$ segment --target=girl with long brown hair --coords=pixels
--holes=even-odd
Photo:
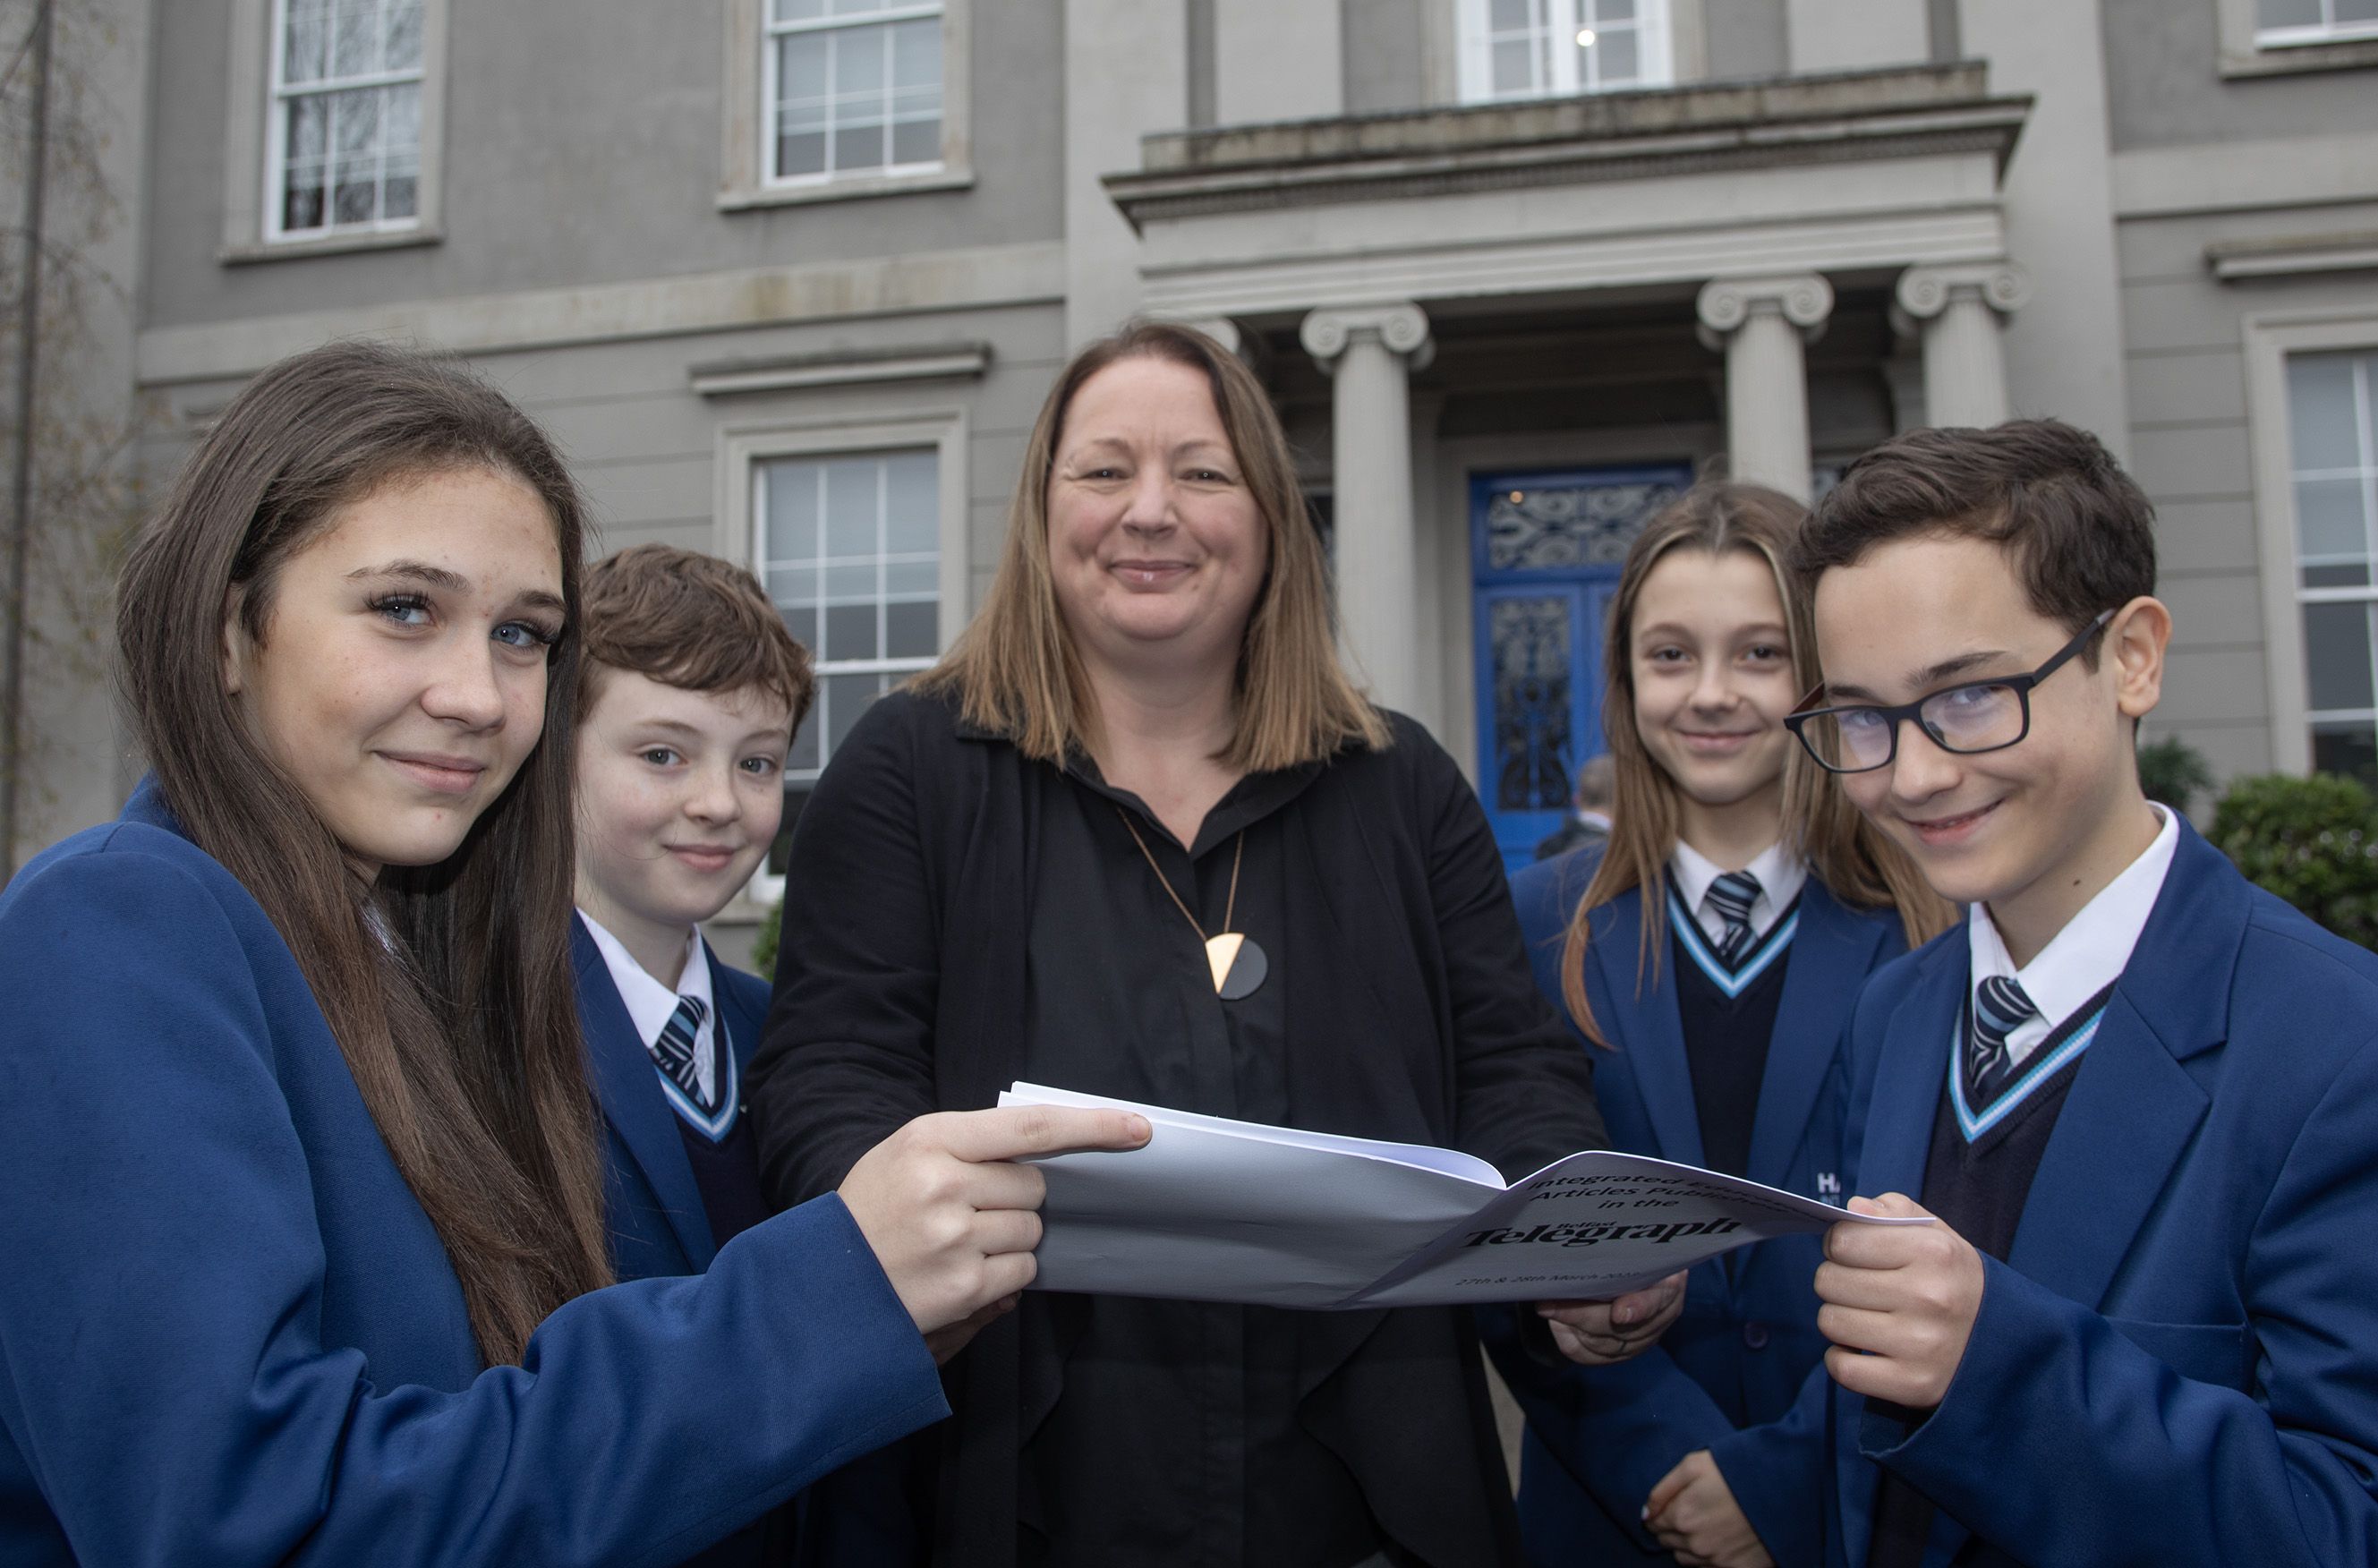
[[[76,835],[29,864],[0,897],[0,982],[19,1017],[0,1057],[0,1559],[14,1563],[655,1563],[684,1558],[763,1514],[822,1472],[943,1410],[927,1340],[1028,1278],[1039,1176],[998,1161],[1025,1149],[1135,1140],[1130,1126],[951,1120],[905,1129],[860,1161],[838,1197],[752,1227],[700,1279],[610,1285],[603,1172],[567,960],[581,501],[544,433],[492,388],[452,365],[378,347],[338,344],[266,370],[224,412],[132,553],[120,582],[119,671],[133,730],[152,769],[116,822]]]
[[[1716,1169],[1837,1203],[1844,1191],[1840,1037],[1866,974],[1947,925],[1951,914],[1792,740],[1782,721],[1817,677],[1806,615],[1782,566],[1806,509],[1780,493],[1753,485],[1699,485],[1655,516],[1628,551],[1605,630],[1604,728],[1616,779],[1609,842],[1528,868],[1512,883],[1542,991],[1563,1004],[1596,1058],[1598,1088],[1615,1147]],[[1799,1428],[1794,1406],[1806,1379],[1822,1380],[1811,1279],[1820,1239],[1783,1239],[1694,1272],[1684,1316],[1658,1350],[1619,1371],[1579,1370],[1555,1385],[1519,1359],[1503,1358],[1530,1415],[1519,1507],[1534,1562],[1588,1563],[1685,1558],[1736,1566],[1814,1559],[1820,1435]]]

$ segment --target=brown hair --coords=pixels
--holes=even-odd
[[[757,688],[788,708],[796,730],[809,711],[816,689],[810,653],[792,635],[754,576],[747,569],[707,554],[655,544],[631,546],[586,569],[580,624],[584,658],[575,717],[582,723],[592,710],[608,671],[626,670],[668,686],[712,695]]]
[[[1094,697],[1055,597],[1049,554],[1047,496],[1069,402],[1089,377],[1116,362],[1144,356],[1182,365],[1201,372],[1267,535],[1268,569],[1249,618],[1239,661],[1237,728],[1218,760],[1240,772],[1266,772],[1326,759],[1345,746],[1386,747],[1389,731],[1339,664],[1329,588],[1318,532],[1312,526],[1277,415],[1258,382],[1236,357],[1201,331],[1169,322],[1137,322],[1084,349],[1065,366],[1049,395],[1032,431],[1010,508],[1002,560],[982,608],[952,651],[915,684],[925,692],[955,694],[968,723],[1005,735],[1027,756],[1052,762],[1093,745],[1099,732]]]
[[[1808,513],[1797,502],[1775,490],[1751,484],[1710,482],[1694,486],[1654,516],[1630,547],[1613,599],[1604,640],[1603,728],[1616,774],[1612,832],[1603,856],[1567,930],[1561,966],[1564,999],[1582,1032],[1598,1045],[1610,1045],[1591,1014],[1583,971],[1591,912],[1631,889],[1642,889],[1638,981],[1655,974],[1666,931],[1665,869],[1679,834],[1682,811],[1675,782],[1647,750],[1637,729],[1631,626],[1637,603],[1653,568],[1675,549],[1699,550],[1714,557],[1739,550],[1760,557],[1773,573],[1784,611],[1797,688],[1816,684],[1816,664],[1806,602],[1784,569],[1786,555]],[[1896,908],[1911,947],[1947,928],[1953,913],[1928,887],[1907,859],[1859,814],[1834,780],[1793,744],[1785,749],[1781,817],[1784,834],[1828,891],[1851,906]]]
[[[1788,565],[1808,592],[1828,569],[1852,566],[1880,545],[1906,537],[1959,536],[1985,540],[2008,551],[2033,608],[2076,634],[2102,612],[2155,592],[2156,572],[2153,509],[2146,497],[2094,435],[2059,420],[2010,421],[1991,428],[1926,428],[1910,431],[1879,446],[1852,462],[1795,543]],[[2096,667],[2097,641],[2082,652],[2085,666]]]
[[[433,867],[388,867],[366,895],[330,829],[260,745],[223,685],[223,648],[230,606],[257,644],[269,640],[279,569],[333,523],[341,507],[381,487],[440,471],[482,469],[518,478],[540,497],[553,521],[569,619],[577,619],[582,525],[580,496],[543,431],[496,390],[460,366],[383,346],[342,342],[281,361],[244,389],[190,459],[123,569],[117,621],[121,688],[163,800],[194,841],[245,884],[290,945],[399,1170],[429,1217],[457,1274],[478,1349],[490,1364],[516,1361],[534,1327],[562,1301],[609,1281],[596,1125],[578,1029],[568,936],[572,875],[570,735],[580,651],[568,631],[549,652],[542,739],[452,856]]]

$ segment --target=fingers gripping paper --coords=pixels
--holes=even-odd
[[[1001,1095],[1001,1104],[1122,1107],[1147,1117],[1154,1134],[1138,1151],[1066,1153],[1037,1161],[1048,1180],[1035,1289],[1326,1309],[1607,1298],[1651,1283],[1723,1251],[1777,1235],[1820,1231],[1841,1220],[1884,1225],[1930,1222],[1860,1215],[1759,1183],[1645,1156],[1600,1152],[1574,1155],[1507,1187],[1489,1164],[1455,1151],[1262,1126],[1020,1083]]]

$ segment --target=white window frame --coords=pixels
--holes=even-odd
[[[2249,316],[2242,322],[2253,493],[2264,626],[2264,659],[2270,704],[2270,738],[2275,770],[2300,774],[2311,772],[2312,752],[2301,602],[2325,596],[2323,590],[2300,590],[2291,426],[2286,365],[2290,355],[2333,352],[2378,352],[2378,309],[2366,305],[2357,308],[2273,312]]]
[[[972,0],[938,0],[942,34],[942,118],[939,159],[933,162],[776,179],[773,174],[775,66],[774,39],[787,29],[772,24],[769,0],[726,0],[726,52],[720,210],[732,210],[962,188],[973,185],[970,107]],[[923,3],[850,21],[868,24],[920,19],[932,13],[934,6]]]
[[[280,78],[284,0],[230,0],[232,41],[224,168],[223,229],[218,259],[231,264],[433,244],[442,241],[443,128],[450,0],[423,0],[415,213],[410,219],[292,232],[281,229],[283,89]],[[389,76],[385,81],[417,79],[411,72]]]
[[[936,450],[939,522],[937,655],[946,651],[968,620],[967,418],[964,409],[924,410],[894,420],[787,420],[727,427],[719,434],[715,478],[715,554],[749,566],[765,583],[766,519],[755,503],[762,463],[783,459],[818,460],[929,448]],[[746,891],[743,916],[755,918],[784,892],[785,878],[770,873],[764,858]],[[881,659],[815,666],[821,681],[828,674],[903,673],[919,667],[915,661]],[[739,913],[732,905],[721,917],[734,919]]]
[[[1540,88],[1525,92],[1498,92],[1493,88],[1492,0],[1453,0],[1457,23],[1457,94],[1463,104],[1517,102],[1591,92],[1636,90],[1673,86],[1678,78],[1670,0],[1636,0],[1639,76],[1630,81],[1604,89],[1579,79],[1578,52],[1567,43],[1592,18],[1599,0],[1537,0],[1548,8],[1549,77]]]
[[[2327,43],[2378,41],[2378,20],[2342,22],[2336,19],[2336,0],[2320,0],[2324,21],[2293,27],[2265,28],[2256,21],[2255,46],[2264,49],[2279,49]]]
[[[2378,26],[2358,23],[2265,30],[2259,25],[2257,0],[2212,0],[2216,8],[2219,41],[2219,68],[2223,76],[2232,78],[2365,67],[2378,64]],[[2333,15],[2333,5],[2324,0],[2324,15]]]

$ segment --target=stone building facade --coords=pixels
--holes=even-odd
[[[1533,842],[1598,738],[1600,615],[1633,525],[1695,473],[1729,471],[1808,495],[1860,449],[1906,425],[2053,413],[2096,430],[2158,503],[2166,592],[2179,627],[2158,733],[2186,737],[2224,773],[2378,763],[2372,612],[2378,527],[2378,14],[2368,0],[82,0],[113,12],[120,130],[109,145],[127,219],[121,341],[79,373],[140,417],[138,471],[153,491],[245,378],[276,357],[341,334],[378,333],[469,355],[556,430],[592,494],[605,548],[665,539],[751,562],[823,662],[824,701],[798,748],[797,793],[870,697],[931,659],[980,598],[1037,402],[1070,350],[1136,312],[1199,321],[1236,346],[1278,399],[1333,548],[1349,646],[1379,697],[1423,718],[1475,778],[1507,847]],[[114,809],[131,769],[88,690],[41,756],[53,805],[26,829],[34,843]]]

